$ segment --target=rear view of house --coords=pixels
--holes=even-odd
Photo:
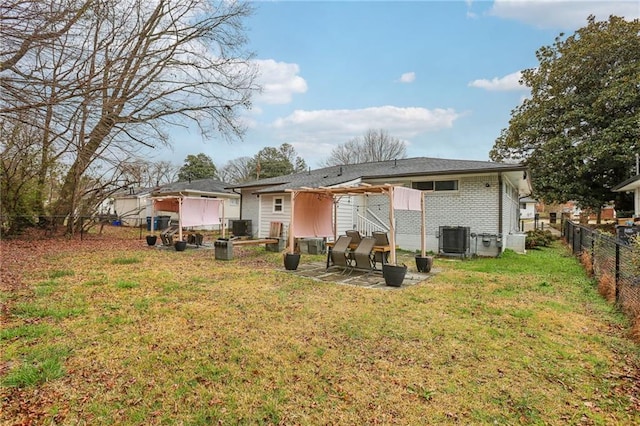
[[[231,187],[242,194],[240,218],[251,221],[254,237],[267,237],[271,221],[283,222],[286,233],[289,224],[292,189],[391,184],[424,191],[424,207],[427,250],[436,253],[465,256],[473,254],[495,256],[508,247],[520,252],[524,252],[524,235],[519,232],[520,198],[532,193],[527,168],[518,164],[507,164],[479,161],[419,157],[397,160],[330,167],[250,182]],[[354,228],[364,235],[370,235],[374,231],[389,232],[389,197],[373,194],[338,197],[335,202],[334,219],[337,235]],[[395,240],[398,247],[407,250],[418,250],[421,246],[421,213],[414,211],[398,211],[395,215]]]

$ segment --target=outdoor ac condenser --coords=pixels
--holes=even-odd
[[[470,227],[463,227],[441,226],[440,228],[439,239],[440,253],[445,254],[464,256],[468,253],[470,245]]]

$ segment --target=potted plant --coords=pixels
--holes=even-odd
[[[183,240],[181,241],[176,241],[174,245],[176,251],[184,251],[186,248],[187,242]]]
[[[407,266],[404,264],[400,265],[394,264],[389,264],[385,263],[382,267],[383,277],[387,286],[397,287],[401,286],[406,274],[407,270]]]
[[[300,259],[300,253],[292,252],[285,252],[284,255],[284,265],[286,270],[296,270],[298,267]]]
[[[155,246],[155,245],[157,241],[157,236],[155,235],[147,235],[146,237],[146,241],[149,246]]]
[[[421,226],[421,250],[420,254],[416,254],[415,258],[417,271],[426,273],[430,272],[433,262],[433,256],[426,256],[426,233],[425,224],[424,209],[422,209]],[[424,193],[422,193],[422,203],[424,203]]]
[[[418,272],[429,273],[432,267],[433,263],[433,256],[428,256],[423,253],[424,254],[417,254],[415,255],[416,267],[418,271]]]

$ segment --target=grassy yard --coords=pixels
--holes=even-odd
[[[211,250],[172,251],[147,248],[143,240],[90,242],[51,242],[31,261],[8,265],[9,253],[30,248],[2,243],[3,268],[12,267],[22,282],[2,286],[2,328],[0,332],[0,421],[7,424],[310,424],[601,424],[640,424],[638,384],[639,347],[628,338],[626,319],[599,297],[596,287],[561,244],[522,256],[508,252],[501,258],[458,261],[435,259],[436,276],[419,285],[394,291],[373,290],[307,280],[283,271],[281,256],[256,247],[239,250],[233,261],[215,261]],[[323,260],[323,256],[307,256],[301,262]]]

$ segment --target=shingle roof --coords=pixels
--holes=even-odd
[[[172,193],[182,191],[192,191],[214,193],[234,193],[228,189],[230,184],[216,179],[199,179],[197,180],[176,182],[161,186],[153,191],[154,194],[161,194]]]
[[[255,192],[281,192],[287,189],[299,188],[304,186],[309,187],[333,186],[359,179],[389,178],[452,174],[467,174],[481,172],[487,172],[524,170],[527,168],[520,164],[507,164],[483,161],[446,159],[425,157],[410,158],[368,163],[334,166],[266,179],[230,186],[230,188],[265,187]]]
[[[114,198],[140,197],[152,193],[153,188],[130,187],[132,188],[123,189],[116,192],[112,194],[113,199]]]
[[[636,175],[615,186],[611,189],[614,192],[625,191],[630,189],[621,190],[625,187],[640,180],[640,175]]]

